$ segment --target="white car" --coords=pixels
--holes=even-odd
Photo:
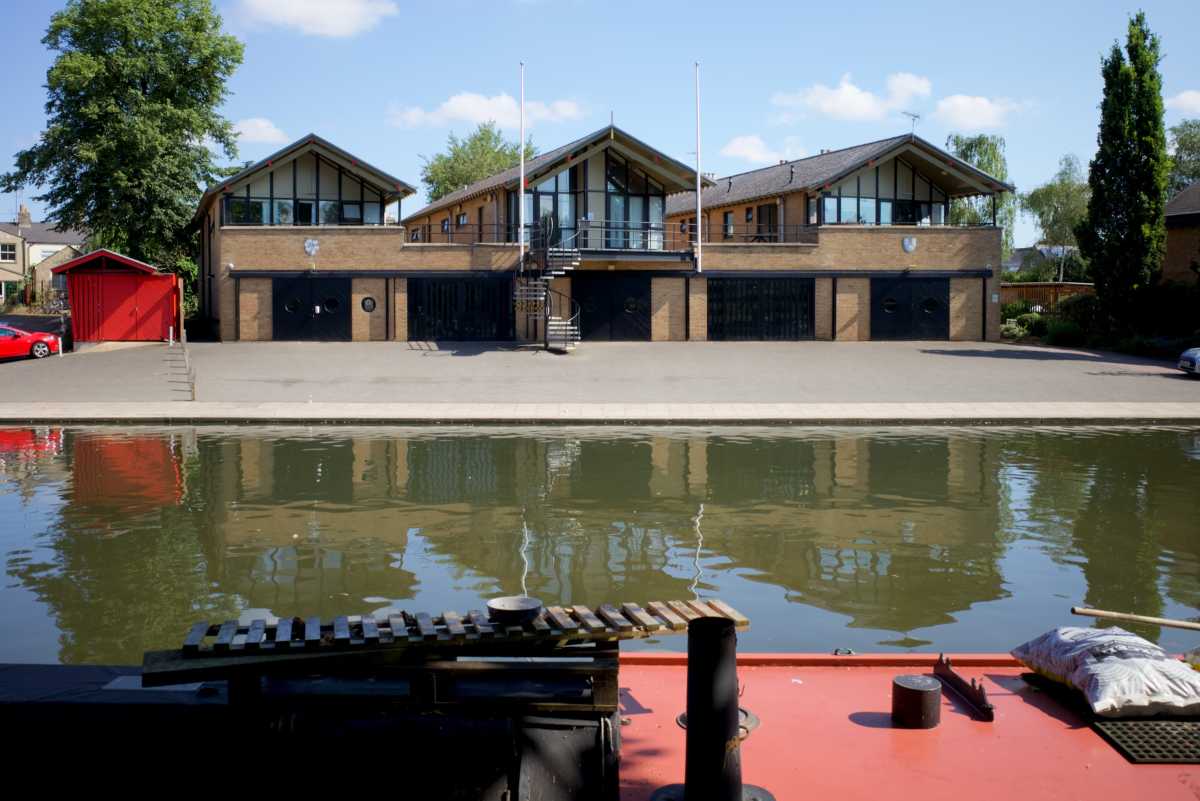
[[[1200,347],[1195,347],[1184,351],[1179,358],[1178,364],[1178,368],[1194,377],[1200,376]]]

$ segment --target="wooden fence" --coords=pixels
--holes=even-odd
[[[1033,310],[1045,314],[1055,314],[1059,303],[1069,297],[1085,294],[1094,294],[1094,284],[1078,282],[1017,282],[1017,283],[1001,283],[1001,303],[1006,304],[1019,301],[1027,302]]]

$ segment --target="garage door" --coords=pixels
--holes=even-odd
[[[814,279],[790,277],[771,278],[767,277],[739,278],[708,278],[708,339],[716,340],[801,340],[814,338]]]
[[[488,341],[511,340],[514,336],[513,315],[512,278],[506,275],[481,277],[469,276],[451,278],[415,277],[408,279],[409,339],[435,341]]]
[[[949,278],[899,278],[872,278],[871,283],[871,338],[877,340],[949,340]]]
[[[649,341],[651,337],[650,320],[650,277],[645,275],[614,273],[586,273],[578,272],[571,275],[571,291],[573,299],[579,304],[581,338],[586,341]]]
[[[274,340],[293,341],[347,341],[351,339],[350,278],[297,276],[274,278],[272,285],[272,335]]]

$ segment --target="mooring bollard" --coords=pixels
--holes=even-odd
[[[688,625],[687,714],[684,784],[660,788],[652,797],[653,801],[774,801],[774,797],[764,789],[742,783],[741,772],[738,691],[736,669],[736,634],[734,621],[724,618],[702,617],[691,620]]]

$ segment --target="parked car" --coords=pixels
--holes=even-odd
[[[1200,347],[1195,347],[1184,351],[1179,358],[1178,364],[1178,368],[1194,377],[1200,376]]]
[[[0,325],[0,358],[12,358],[29,357],[40,359],[59,351],[60,341],[58,336],[54,334],[41,332],[30,332],[4,325]]]

